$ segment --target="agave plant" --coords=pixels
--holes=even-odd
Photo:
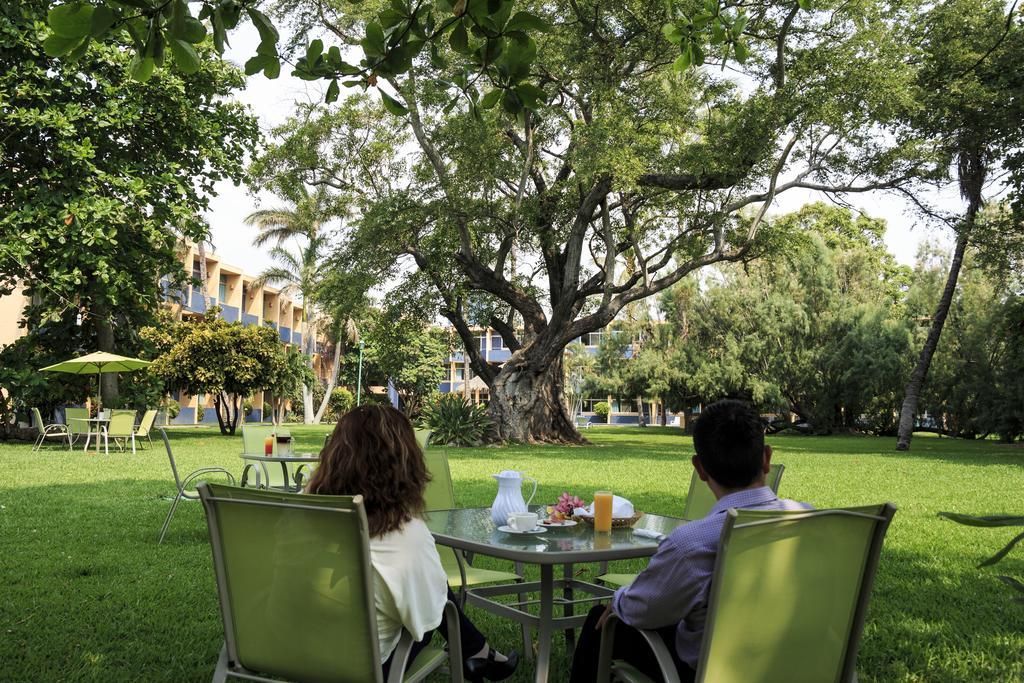
[[[493,425],[485,406],[474,404],[458,394],[443,394],[423,411],[422,420],[431,431],[431,442],[440,445],[469,446],[481,444]]]
[[[982,527],[1019,527],[1024,526],[1024,516],[1016,515],[997,515],[975,516],[949,512],[939,512],[939,516],[967,526]],[[1024,539],[1024,532],[1021,532],[1012,539],[999,551],[979,564],[979,568],[995,565],[999,562],[1019,543]],[[1024,603],[1024,583],[1014,577],[999,574],[998,579],[1020,594],[1012,598],[1015,602]]]

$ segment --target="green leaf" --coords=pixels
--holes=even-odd
[[[170,39],[169,44],[177,67],[182,73],[191,74],[197,72],[200,66],[200,59],[198,54],[193,45],[184,40],[178,39]]]
[[[546,100],[546,93],[539,87],[529,83],[522,83],[516,86],[515,91],[518,97],[526,107],[532,110],[538,109]]]
[[[137,54],[132,60],[129,66],[129,73],[132,79],[140,82],[144,82],[148,81],[155,71],[156,64],[152,57],[141,57]]]
[[[380,90],[383,105],[387,111],[396,116],[406,116],[410,111],[400,102],[382,90]]]
[[[667,23],[662,26],[662,34],[667,41],[673,44],[679,44],[682,38],[682,34],[676,25],[672,23]]]
[[[245,62],[244,67],[244,71],[247,76],[251,76],[261,72],[265,68],[266,62],[269,58],[268,55],[256,54]]]
[[[749,20],[748,16],[741,14],[735,20],[732,26],[732,30],[733,36],[738,37],[742,34]]]
[[[181,38],[192,44],[197,44],[201,42],[205,39],[207,32],[205,25],[200,21],[195,18],[190,16],[186,16],[183,21],[183,29]]]
[[[505,90],[501,98],[501,103],[502,107],[507,113],[516,114],[522,109],[522,104],[515,92],[511,90]]]
[[[691,57],[689,49],[687,49],[674,61],[673,66],[674,70],[680,74],[688,70],[691,65]]]
[[[332,80],[327,89],[325,100],[326,103],[334,103],[338,98],[340,93],[340,89],[337,78]]]
[[[456,52],[462,54],[468,54],[470,51],[468,40],[468,35],[464,21],[460,21],[450,35],[449,41],[452,49]]]
[[[97,5],[92,15],[90,27],[90,35],[97,39],[103,37],[117,19],[117,15],[106,5]]]
[[[270,43],[276,45],[279,39],[279,33],[267,16],[255,8],[247,7],[246,10],[249,16],[259,33],[262,42]]]
[[[309,46],[307,47],[305,56],[307,61],[311,65],[319,59],[323,52],[323,41],[318,38],[310,42]]]
[[[47,15],[47,23],[56,35],[66,38],[82,38],[90,33],[92,26],[92,17],[95,10],[94,6],[79,2],[63,5],[59,5],[50,9]]]
[[[749,51],[745,43],[738,41],[734,44],[735,57],[740,64],[744,64],[747,60],[749,56]]]
[[[46,54],[52,57],[60,57],[68,54],[81,44],[85,38],[68,38],[54,34],[45,39],[43,43],[43,47]]]
[[[480,102],[480,106],[485,109],[491,109],[497,104],[502,95],[503,90],[497,89],[493,89],[486,93],[482,98]]]
[[[516,13],[505,26],[505,32],[509,32],[517,30],[530,31],[547,32],[551,31],[553,27],[545,20],[533,14],[521,11]]]
[[[798,4],[801,9],[810,11],[809,10],[813,9],[813,4],[812,0],[798,0]]]

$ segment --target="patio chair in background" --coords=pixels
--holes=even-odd
[[[87,408],[75,408],[69,407],[65,409],[65,418],[72,446],[78,441],[79,437],[83,437],[88,440],[90,433],[90,424],[87,420],[89,416]]]
[[[781,681],[789,683],[855,683],[857,653],[884,537],[897,508],[888,503],[874,506],[810,511],[772,511],[730,510],[724,525],[712,582],[696,679],[697,683],[755,683]],[[613,616],[603,627],[597,680],[647,683],[652,680],[627,663],[612,660],[612,649],[618,618]],[[664,642],[657,632],[642,632],[662,666],[662,675],[667,683],[680,681]],[[766,577],[779,577],[766,583]]]
[[[38,436],[33,447],[33,451],[37,451],[47,439],[53,439],[62,441],[66,443],[70,449],[72,444],[67,425],[58,423],[44,424],[41,414],[38,408],[32,407],[32,412],[33,418],[36,424]]]
[[[224,474],[231,484],[235,484],[235,478],[229,471],[220,467],[206,467],[198,469],[188,474],[184,479],[180,477],[167,434],[163,428],[159,428],[164,443],[177,490],[175,496],[167,499],[173,501],[165,519],[159,535],[158,544],[162,543],[172,518],[180,501],[185,500],[198,501],[200,496],[193,490],[189,491],[188,487],[193,484],[194,480],[200,477],[215,474]]]
[[[138,426],[136,427],[134,436],[140,447],[144,444],[142,440],[144,437],[152,446],[151,434],[157,414],[157,410],[153,409],[148,409],[144,414]]]
[[[383,683],[377,632],[373,577],[370,563],[368,526],[362,496],[318,496],[239,488],[205,482],[198,485],[208,524],[225,638],[213,680],[226,681],[229,677],[249,680],[336,681]],[[404,630],[394,656],[388,683],[421,681],[450,660],[450,679],[456,683],[463,681],[458,615],[453,602],[445,605],[450,655],[434,644],[421,651],[406,672],[413,637]]]
[[[130,439],[131,444],[132,454],[136,454],[135,431],[135,419],[136,411],[132,410],[114,411],[111,416],[105,430],[105,439],[109,441],[112,439],[116,446],[120,439],[121,451],[125,450]]]
[[[695,469],[692,474],[683,514],[683,520],[692,521],[705,517],[711,510],[717,500],[708,485],[700,479]],[[636,573],[607,573],[607,567],[603,566],[597,580],[609,585],[619,587],[630,585],[636,578]],[[777,494],[785,468],[784,464],[772,464],[769,472],[765,479],[765,485]]]
[[[263,463],[247,462],[242,473],[241,486],[246,487],[249,483],[251,474],[255,474],[255,488],[269,488],[284,491],[294,491],[302,486],[311,474],[312,470],[307,463],[285,463],[282,469],[282,463]],[[242,424],[243,453],[250,455],[265,455],[265,439],[272,434],[283,437],[290,436],[290,431],[287,427]],[[278,455],[276,437],[273,443],[272,455]]]
[[[465,605],[468,587],[498,583],[523,582],[521,567],[517,565],[515,572],[485,569],[472,566],[471,559],[462,551],[438,544],[437,549],[450,586],[457,594],[461,605]],[[453,485],[447,457],[443,451],[436,449],[427,449],[424,454],[427,466],[431,479],[424,493],[426,511],[456,509]],[[528,658],[532,651],[532,646],[529,626],[523,625],[524,655]],[[526,594],[520,594],[519,599],[524,601]]]

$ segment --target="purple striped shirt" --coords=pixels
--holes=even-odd
[[[676,624],[675,646],[680,659],[696,669],[706,618],[708,595],[726,511],[730,508],[745,509],[788,510],[811,509],[810,505],[779,498],[767,486],[728,494],[717,502],[705,518],[682,525],[673,531],[661,544],[645,570],[640,573],[632,584],[616,591],[612,603],[615,613],[628,625],[642,629],[658,629]]]

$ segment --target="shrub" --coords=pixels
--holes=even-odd
[[[493,425],[484,405],[476,405],[457,394],[443,394],[422,412],[423,421],[432,431],[431,442],[441,445],[468,446],[479,445],[491,429]]]
[[[264,401],[262,409],[261,421],[267,421],[272,420],[273,416],[273,408],[270,403]]]
[[[329,401],[329,409],[335,420],[339,419],[353,407],[355,399],[351,391],[345,387],[337,387],[332,390]]]
[[[196,420],[198,423],[202,423],[205,413],[205,407],[198,403],[196,411]]]
[[[245,417],[249,417],[253,411],[253,405],[251,399],[245,399],[242,404],[243,413]]]
[[[172,399],[168,399],[166,403],[166,412],[168,419],[175,419],[180,413],[180,405],[177,401]]]
[[[610,411],[610,405],[606,402],[600,402],[594,405],[594,412],[601,422],[607,422]]]

